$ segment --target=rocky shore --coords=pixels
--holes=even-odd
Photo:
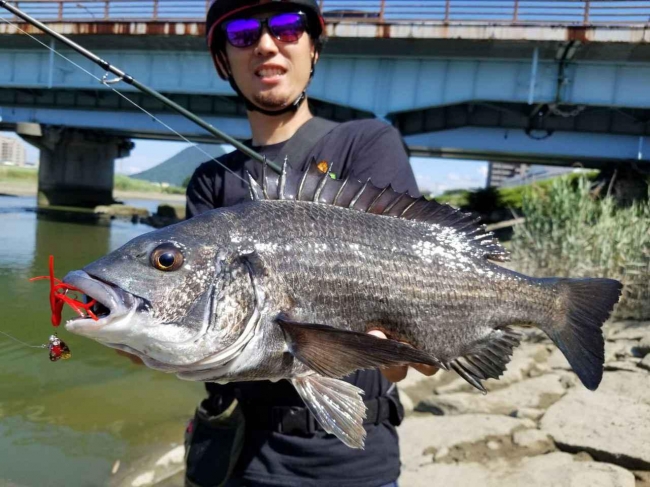
[[[400,385],[400,393],[408,415],[400,429],[403,469],[400,485],[406,487],[466,487],[470,485],[492,487],[583,487],[650,487],[650,322],[613,322],[605,325],[606,361],[604,378],[598,390],[592,393],[583,387],[558,349],[542,334],[532,330],[526,333],[524,342],[517,348],[505,374],[499,381],[487,381],[488,394],[484,396],[454,374],[442,372],[429,379],[413,371]]]
[[[606,340],[606,363],[603,381],[595,393],[583,387],[560,352],[542,333],[535,330],[526,331],[521,346],[517,348],[504,376],[499,381],[489,380],[485,384],[489,394],[481,395],[453,372],[441,372],[432,377],[426,377],[412,370],[398,387],[407,415],[399,430],[403,466],[399,487],[650,487],[650,322],[630,322],[608,322],[604,329]],[[179,443],[160,450],[134,463],[114,477],[113,487],[181,487],[183,483],[183,447],[179,437]]]

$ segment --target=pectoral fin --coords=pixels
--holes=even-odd
[[[323,428],[327,432],[335,435],[348,446],[352,448],[363,449],[365,441],[366,432],[363,426],[363,421],[366,415],[366,408],[361,396],[362,390],[344,381],[320,376],[315,375],[306,377],[292,379],[292,383],[311,412]]]
[[[278,319],[278,323],[282,328],[287,346],[294,357],[321,375],[334,378],[339,378],[360,369],[368,369],[415,363],[426,364],[441,368],[447,368],[427,353],[402,343],[393,340],[378,338],[368,334],[341,330],[329,326],[291,322],[283,319]]]

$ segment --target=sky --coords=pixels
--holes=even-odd
[[[488,166],[485,161],[468,161],[453,159],[447,159],[412,157],[411,164],[420,190],[429,194],[438,195],[449,189],[472,189],[484,187],[486,183]],[[120,174],[134,174],[159,164],[187,147],[188,143],[182,142],[145,140],[135,139],[135,147],[131,152],[130,156],[116,160],[115,171]],[[27,161],[35,163],[38,159],[38,150],[25,142]],[[17,137],[12,132],[0,132],[2,136]],[[228,150],[232,150],[232,146],[223,146]]]

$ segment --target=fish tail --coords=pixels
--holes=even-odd
[[[549,337],[562,352],[585,387],[594,391],[601,382],[604,362],[604,338],[601,328],[610,315],[621,294],[622,285],[619,281],[603,278],[592,278],[578,279],[558,278],[556,279],[541,279],[545,284],[553,287],[564,299],[557,300],[557,305],[553,313],[552,323],[542,327]]]

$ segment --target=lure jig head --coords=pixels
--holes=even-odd
[[[59,338],[55,334],[50,336],[48,345],[50,361],[55,362],[62,359],[65,360],[71,358],[71,353],[69,348],[65,342]]]

